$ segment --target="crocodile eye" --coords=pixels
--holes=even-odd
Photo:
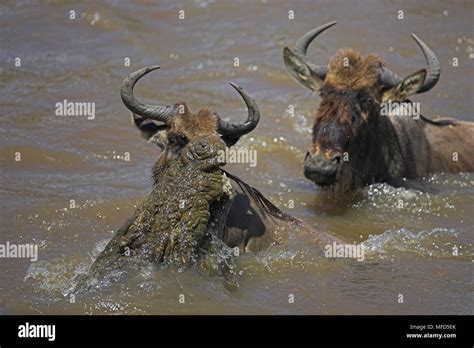
[[[194,150],[197,155],[201,157],[201,156],[205,156],[213,152],[213,148],[209,142],[205,141],[200,141],[194,146]]]

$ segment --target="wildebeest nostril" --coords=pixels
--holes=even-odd
[[[339,164],[341,162],[341,158],[342,158],[340,154],[336,154],[332,156],[331,161],[336,164]]]
[[[305,156],[304,161],[306,161],[309,157],[310,159],[310,154],[308,150],[305,154]]]

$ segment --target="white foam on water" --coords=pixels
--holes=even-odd
[[[403,229],[388,230],[379,235],[370,236],[363,244],[367,252],[379,254],[384,254],[394,252],[407,252],[416,254],[422,257],[428,257],[440,259],[444,258],[464,260],[466,261],[473,260],[474,256],[473,247],[472,243],[467,243],[459,241],[459,233],[453,229],[437,228],[415,232],[408,229],[402,228]]]

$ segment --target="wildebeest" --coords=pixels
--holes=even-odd
[[[134,97],[133,88],[139,79],[160,66],[150,66],[130,74],[124,81],[121,90],[121,96],[125,105],[132,113],[134,122],[144,137],[161,147],[162,151],[152,171],[154,187],[150,195],[136,210],[130,219],[120,228],[94,263],[86,276],[81,279],[76,289],[86,289],[132,264],[152,263],[170,265],[181,268],[203,261],[208,263],[209,255],[223,261],[230,250],[257,251],[282,241],[285,228],[290,228],[294,234],[303,223],[280,210],[258,191],[237,177],[222,169],[225,163],[219,153],[237,142],[241,136],[250,132],[257,126],[260,118],[259,109],[254,99],[241,87],[231,84],[242,97],[248,108],[248,118],[243,124],[233,124],[223,120],[215,111],[205,108],[194,114],[183,101],[172,106],[143,104]],[[321,243],[330,243],[336,239],[320,232],[316,239]],[[225,264],[233,261],[225,260]]]
[[[431,49],[413,33],[412,36],[422,51],[428,66],[403,78],[388,69],[377,55],[371,54],[364,57],[354,49],[340,49],[330,60],[328,65],[324,66],[311,63],[307,56],[308,45],[320,34],[337,23],[332,22],[309,31],[298,39],[294,51],[285,46],[283,53],[285,65],[293,78],[319,95],[322,99],[314,119],[312,144],[304,159],[304,176],[324,188],[343,192],[375,183],[386,182],[395,186],[403,185],[405,179],[419,178],[435,172],[469,172],[474,170],[474,123],[447,118],[432,120],[419,114],[412,113],[410,117],[403,117],[403,111],[412,104],[407,98],[412,95],[429,91],[436,85],[440,76],[440,63]]]

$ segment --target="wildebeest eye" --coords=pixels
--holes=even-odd
[[[170,146],[175,146],[181,148],[185,146],[188,142],[188,140],[186,136],[185,135],[176,133],[171,135],[168,140]]]
[[[369,95],[365,101],[365,104],[367,108],[371,107],[374,101],[372,97],[370,96]]]
[[[355,113],[353,113],[351,117],[351,122],[354,123],[356,122],[357,118]]]
[[[365,92],[359,92],[358,97],[359,104],[360,104],[363,109],[367,109],[371,107],[373,103],[373,99],[372,96]]]

